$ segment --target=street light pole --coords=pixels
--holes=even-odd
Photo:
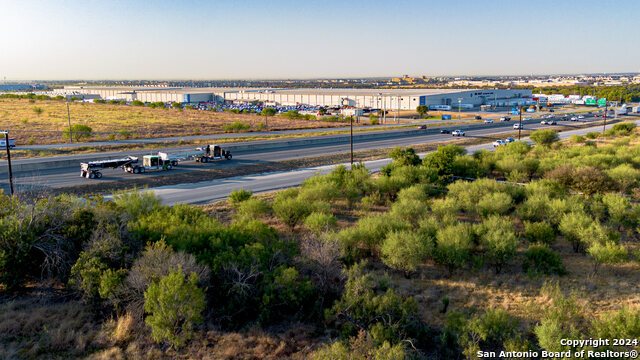
[[[518,137],[518,141],[522,140],[521,139],[522,121],[522,108],[523,107],[519,106],[519,120]]]
[[[461,119],[461,102],[462,98],[458,98],[459,110],[459,122]]]
[[[351,165],[351,169],[353,169],[353,116],[350,116],[350,155]]]
[[[69,108],[69,102],[67,98],[66,106],[67,104],[68,118],[69,134],[70,142],[73,143],[73,141],[71,129],[70,113]]]
[[[9,134],[10,133],[6,130],[2,131],[0,131],[0,134],[4,134],[5,136],[5,144],[7,155],[8,169],[10,188],[10,195],[13,196],[14,192],[13,182],[12,175],[11,159],[10,155]]]
[[[603,128],[602,132],[604,133],[605,132],[607,116],[607,104],[605,101],[605,106],[603,120],[604,120],[603,123]]]

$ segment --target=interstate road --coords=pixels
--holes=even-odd
[[[75,143],[66,143],[35,145],[25,145],[17,146],[15,150],[37,150],[63,148],[67,149],[72,148],[98,146],[108,146],[132,144],[149,144],[169,142],[176,142],[182,140],[188,141],[225,139],[226,138],[236,138],[273,135],[286,135],[305,134],[326,131],[341,131],[348,130],[348,125],[339,127],[321,128],[290,130],[217,134],[167,137],[144,139],[129,139],[106,141],[102,141]],[[393,117],[387,119],[387,124],[374,126],[368,125],[360,125],[354,126],[354,130],[369,130],[407,125],[423,125],[440,124],[444,126],[452,125],[453,127],[458,122],[463,122],[470,121],[470,119],[464,119],[460,121],[455,119],[449,120],[440,120],[436,119],[426,120],[414,120],[408,123],[409,119],[401,118],[402,123],[398,124],[393,122]],[[502,116],[511,116],[514,120],[517,115],[512,115],[507,111],[491,112],[482,114],[483,119],[488,119],[497,120]],[[573,111],[582,111],[585,109],[559,109],[555,113],[559,115]],[[547,114],[547,112],[534,113],[537,116]],[[365,117],[361,117],[362,123],[369,120]],[[533,115],[528,113],[523,113],[523,117]]]
[[[175,175],[185,172],[202,170],[203,167],[212,167],[216,168],[285,160],[329,154],[349,152],[349,144],[347,142],[333,145],[317,145],[311,144],[272,149],[264,151],[254,151],[234,152],[233,160],[206,164],[200,164],[193,161],[187,161],[171,171]],[[124,173],[121,169],[107,170],[103,171],[103,180],[88,179],[80,177],[79,165],[72,167],[34,171],[14,172],[14,188],[18,191],[37,188],[55,188],[83,184],[87,184],[98,181],[116,181],[138,177],[162,175],[167,175],[164,171],[135,174]],[[414,136],[401,135],[402,137],[359,142],[354,143],[354,151],[372,149],[387,148],[452,140],[451,135],[439,133],[439,128],[421,131],[416,131]],[[466,130],[467,137],[481,137],[494,134],[514,131],[513,126],[514,122],[509,122],[489,124],[479,126],[475,125],[473,130]],[[524,129],[537,129],[543,127],[537,120],[530,120]],[[8,193],[8,180],[5,173],[0,180],[0,187]],[[574,122],[559,122],[563,125],[577,124]]]
[[[257,193],[273,191],[300,185],[306,179],[317,174],[325,174],[331,171],[337,165],[326,165],[317,167],[307,168],[286,172],[280,172],[265,174],[260,174],[221,179],[197,183],[166,186],[148,189],[161,198],[162,204],[171,205],[178,203],[203,204],[223,200],[234,190],[241,188]],[[600,131],[602,126],[561,132],[559,135],[562,140],[575,134],[583,135],[591,131]],[[391,161],[391,159],[380,159],[365,162],[365,166],[372,172],[377,172],[383,166]],[[475,145],[466,147],[468,154],[483,149],[493,150],[492,144]],[[635,123],[640,126],[640,119]],[[522,139],[530,142],[528,138]],[[419,155],[423,157],[424,153]]]

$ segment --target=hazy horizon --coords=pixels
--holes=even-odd
[[[640,3],[629,0],[603,2],[594,0],[558,2],[542,0],[535,3],[498,1],[478,2],[463,0],[445,4],[432,1],[353,1],[346,3],[332,0],[300,2],[285,0],[261,2],[156,1],[151,6],[141,1],[68,1],[56,4],[40,0],[14,2],[2,0],[0,4],[0,22],[13,33],[0,39],[0,80],[14,81],[27,80],[263,80],[396,77],[402,74],[433,76],[507,76],[615,73],[636,73],[640,71],[640,49],[636,46],[638,29],[634,16],[640,12]]]

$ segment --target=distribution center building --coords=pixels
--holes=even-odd
[[[532,91],[527,89],[340,89],[306,88],[287,89],[275,88],[194,88],[144,87],[117,87],[67,86],[54,92],[61,94],[86,94],[97,95],[106,100],[118,100],[150,102],[171,102],[188,103],[211,102],[219,104],[230,102],[262,102],[271,106],[292,106],[303,105],[333,107],[348,107],[395,110],[415,110],[418,105],[435,106],[450,106],[454,109],[459,106],[465,108],[478,107],[482,105],[495,105],[500,106],[523,105],[531,102]]]

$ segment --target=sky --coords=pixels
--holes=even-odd
[[[615,72],[640,72],[640,0],[526,0],[462,0],[434,1],[388,0],[384,1],[314,0],[140,1],[48,0],[0,0],[0,80],[128,79],[274,79],[396,76],[401,74],[434,76],[449,75],[514,75]]]

